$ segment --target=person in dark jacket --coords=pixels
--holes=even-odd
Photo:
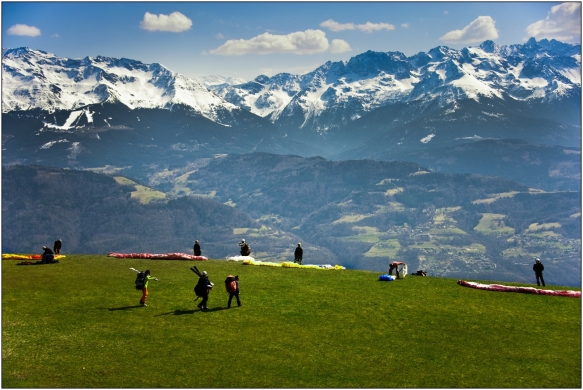
[[[541,283],[542,281],[542,286],[545,287],[545,282],[543,276],[544,265],[541,262],[539,258],[535,258],[535,264],[533,265],[533,269],[535,273],[537,284],[539,287]]]
[[[55,240],[53,248],[54,254],[60,254],[60,252],[62,245],[62,240],[60,239],[56,241]]]
[[[210,282],[207,272],[203,271],[201,275],[195,288],[195,292],[197,296],[202,298],[202,302],[197,305],[197,307],[202,310],[206,310],[208,309],[207,305],[209,293],[213,287],[213,283]]]
[[[241,247],[240,252],[241,256],[248,256],[252,253],[251,252],[249,245],[245,242],[245,239],[241,239],[243,240],[238,244]]]
[[[198,240],[195,240],[195,245],[194,243],[193,251],[195,256],[201,256],[201,249]]]
[[[42,247],[44,254],[43,252],[41,263],[43,264],[52,263],[55,261],[54,258],[54,251],[49,248],[45,246]]]
[[[298,263],[302,266],[302,262],[303,250],[301,246],[301,243],[298,243],[298,245],[295,250],[294,255],[294,263]]]

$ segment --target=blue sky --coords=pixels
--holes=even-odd
[[[476,46],[488,38],[500,45],[524,43],[529,37],[555,39],[570,43],[581,43],[581,2],[538,2],[2,2],[2,48],[28,47],[49,52],[61,57],[76,58],[103,56],[135,59],[147,63],[159,62],[171,70],[190,77],[214,75],[230,76],[250,80],[261,74],[270,76],[282,72],[301,74],[313,70],[327,61],[347,60],[366,51],[399,51],[408,56],[443,45],[458,49],[468,46]]]

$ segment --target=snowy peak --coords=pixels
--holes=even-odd
[[[4,51],[2,59],[2,112],[39,108],[51,112],[57,110],[74,110],[88,105],[109,102],[118,102],[132,109],[139,108],[160,108],[169,109],[175,105],[185,105],[193,111],[219,123],[223,113],[239,109],[234,105],[225,101],[201,84],[169,70],[161,64],[145,64],[139,61],[123,58],[119,59],[100,56],[80,59],[59,58],[52,54],[27,48],[19,48]]]
[[[460,50],[439,46],[409,57],[399,52],[363,52],[346,61],[328,62],[303,75],[282,73],[269,77],[261,75],[249,82],[221,76],[213,76],[191,79],[171,71],[160,64],[148,64],[124,58],[119,59],[99,56],[80,59],[59,58],[52,54],[27,48],[3,50],[2,65],[2,112],[39,108],[49,111],[61,109],[75,110],[91,104],[117,102],[132,108],[157,108],[170,109],[175,105],[186,106],[193,112],[219,123],[228,124],[233,112],[242,109],[284,127],[310,129],[320,133],[346,125],[379,108],[402,103],[414,103],[420,107],[437,107],[441,109],[465,100],[495,99],[501,102],[512,101],[546,103],[581,98],[581,46],[545,39],[538,41],[532,38],[523,44],[500,46],[491,40],[474,47],[467,47]]]
[[[300,76],[282,74],[271,77],[260,76],[250,83],[226,86],[214,89],[219,95],[253,113],[268,118],[275,123],[286,123],[301,128],[308,127],[323,132],[359,118],[374,109],[394,103],[421,102],[427,105],[437,104],[442,107],[466,99],[478,101],[482,98],[550,101],[579,96],[581,88],[581,46],[546,40],[537,41],[533,38],[522,45],[499,46],[492,41],[485,41],[481,45],[457,50],[442,46],[408,57],[399,52],[378,52],[368,51],[352,58],[348,61],[328,62],[311,72]]]

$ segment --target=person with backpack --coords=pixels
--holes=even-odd
[[[301,246],[301,243],[298,243],[294,253],[294,263],[298,263],[302,266],[302,262],[303,250]]]
[[[203,271],[200,275],[198,282],[194,289],[196,296],[202,298],[202,302],[198,304],[197,307],[202,310],[208,310],[207,304],[210,290],[212,289],[214,285],[209,279],[207,272]]]
[[[195,240],[195,243],[193,247],[193,251],[195,256],[201,256],[201,248],[198,240]]]
[[[140,305],[145,307],[147,306],[146,301],[149,295],[148,290],[148,284],[150,280],[158,281],[158,277],[152,277],[150,274],[150,269],[143,272],[137,270],[133,268],[129,268],[137,273],[135,284],[137,290],[142,290],[142,297],[140,300]]]
[[[243,240],[238,244],[241,247],[240,252],[241,256],[249,256],[251,253],[251,249],[249,245],[245,242],[245,239],[241,239]]]
[[[541,281],[542,282],[542,286],[545,287],[545,282],[543,276],[544,265],[541,262],[539,258],[535,258],[535,263],[533,266],[533,270],[535,273],[536,281],[538,286],[540,286]]]
[[[225,283],[225,285],[226,289],[229,294],[228,307],[229,309],[231,306],[231,302],[233,297],[236,297],[238,307],[239,306],[241,306],[240,298],[239,297],[240,293],[239,286],[239,276],[237,275],[233,277],[234,276],[230,275],[226,278]]]

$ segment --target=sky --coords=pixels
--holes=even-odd
[[[366,51],[399,52],[409,56],[441,46],[459,49],[491,40],[499,45],[522,44],[532,37],[536,39],[555,39],[568,43],[581,43],[581,2],[543,2],[539,1],[499,2],[375,2],[324,1],[252,2],[49,2],[1,2],[2,49],[22,47],[46,51],[60,57],[75,58],[102,56],[138,60],[146,64],[160,63],[172,71],[191,77],[217,75],[249,81],[260,75],[272,76],[284,72],[299,74],[310,72],[328,61],[345,61]]]

